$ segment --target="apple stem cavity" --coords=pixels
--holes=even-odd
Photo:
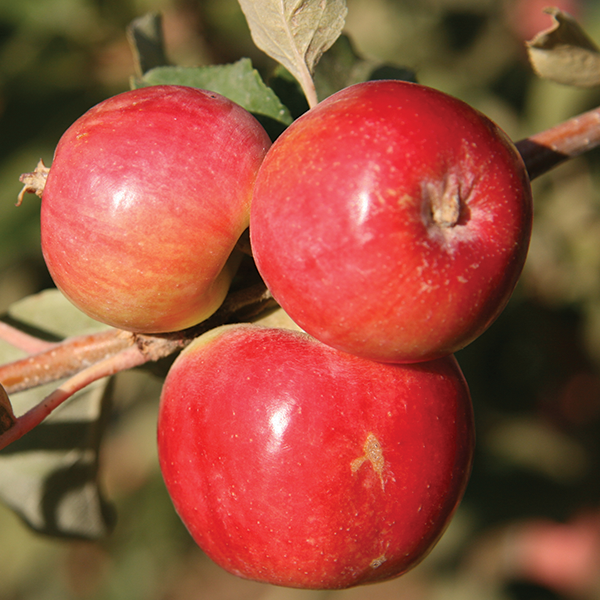
[[[429,217],[434,225],[446,229],[454,227],[459,221],[462,213],[462,203],[459,184],[455,177],[450,175],[441,182],[429,181],[425,183],[423,191],[426,206],[429,213]]]
[[[454,191],[446,191],[440,196],[434,194],[431,209],[433,221],[436,225],[445,228],[453,227],[459,222],[461,211],[461,202],[459,194]]]

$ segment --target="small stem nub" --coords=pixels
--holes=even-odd
[[[430,182],[426,184],[425,192],[430,204],[431,217],[434,224],[440,227],[447,228],[453,227],[458,223],[461,216],[462,204],[460,191],[460,187],[454,177],[450,177],[442,182]]]
[[[444,194],[439,198],[438,202],[432,202],[432,214],[433,220],[438,226],[450,228],[456,225],[460,217],[461,206],[459,194]]]
[[[34,193],[41,198],[50,168],[45,166],[41,158],[33,172],[22,174],[19,179],[24,186],[19,194],[16,206],[20,206],[26,193]]]

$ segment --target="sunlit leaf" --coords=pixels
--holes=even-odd
[[[554,22],[552,27],[539,33],[535,38],[527,43],[527,47],[531,64],[538,75],[543,78],[562,84],[580,87],[591,87],[600,85],[600,51],[595,43],[589,37],[574,18],[556,8],[549,8],[544,11],[552,15]]]
[[[29,296],[11,305],[8,311],[9,317],[23,324],[60,338],[89,333],[107,328],[107,326],[89,317],[78,309],[57,289],[49,289],[34,295]]]
[[[347,12],[346,0],[238,0],[247,20],[254,43],[268,55],[286,68],[300,83],[310,105],[314,105],[317,101],[312,80],[313,70],[324,52],[336,41],[343,29]]]

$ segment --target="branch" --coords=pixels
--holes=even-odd
[[[39,424],[54,410],[78,391],[90,384],[104,377],[110,376],[120,371],[133,368],[148,362],[149,358],[136,346],[132,346],[83,370],[61,385],[38,404],[18,418],[14,424],[4,433],[0,437],[0,450],[19,439]]]
[[[252,319],[275,305],[263,282],[250,287],[230,293],[222,305],[210,318],[196,326],[183,331],[160,335],[149,335],[135,334],[117,329],[109,329],[98,333],[72,337],[58,343],[48,343],[23,333],[7,325],[3,329],[0,323],[0,338],[24,350],[38,350],[34,355],[0,366],[0,382],[9,394],[33,388],[72,376],[98,362],[115,355],[132,346],[136,346],[152,361],[159,360],[181,349],[194,338],[217,326],[230,322],[238,322]]]
[[[0,339],[13,346],[29,354],[35,354],[52,348],[56,346],[56,342],[48,342],[34,336],[27,334],[20,330],[7,324],[7,323],[0,321]]]
[[[41,345],[46,343],[39,339],[41,350],[31,356],[0,366],[0,382],[9,394],[29,389],[64,378],[69,377],[103,359],[115,354],[136,343],[133,334],[114,329],[110,329],[99,333],[67,338],[64,342],[50,344],[46,349]],[[36,343],[32,343],[29,347],[34,348]],[[28,350],[21,345],[21,349]]]
[[[183,348],[199,335],[230,320],[234,317],[254,318],[273,305],[271,296],[265,285],[261,283],[230,294],[219,310],[211,318],[191,329],[162,336],[136,335],[114,329],[97,334],[72,338],[34,356],[0,367],[3,378],[10,372],[20,383],[14,382],[12,386],[24,385],[21,390],[41,385],[39,376],[25,383],[18,372],[35,365],[34,371],[46,368],[54,379],[63,378],[67,369],[78,367],[79,371],[50,394],[45,399],[11,423],[12,419],[7,423],[8,429],[0,435],[0,450],[19,439],[43,421],[54,410],[75,393],[97,380],[166,357]],[[88,364],[96,356],[96,363]],[[103,351],[105,356],[97,358]]]
[[[578,156],[595,148],[600,145],[600,106],[546,130],[517,142],[516,146],[524,161],[531,180],[544,174],[565,161]]]

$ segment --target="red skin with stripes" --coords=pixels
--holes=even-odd
[[[238,238],[248,226],[251,192],[256,174],[270,141],[262,126],[243,108],[216,93],[180,86],[153,86],[117,95],[92,108],[67,130],[58,144],[42,196],[41,225],[42,250],[54,282],[73,303],[93,318],[119,328],[146,333],[176,331],[192,326],[210,316],[223,301],[240,258],[233,251]]]

